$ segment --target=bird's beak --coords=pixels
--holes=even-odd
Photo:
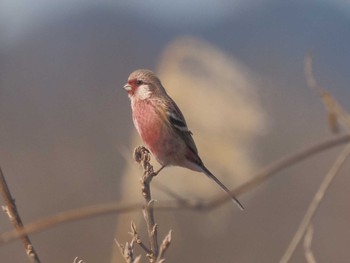
[[[131,85],[127,84],[122,87],[127,91],[131,91],[132,88]]]

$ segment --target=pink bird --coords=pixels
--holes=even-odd
[[[198,150],[192,137],[192,133],[188,128],[184,117],[180,110],[172,98],[168,95],[157,76],[151,70],[140,69],[131,73],[124,88],[128,93],[131,102],[133,122],[141,138],[153,155],[161,165],[161,167],[158,172],[167,166],[178,166],[187,168],[195,171],[204,173],[221,187],[242,210],[244,209],[242,205],[236,197],[231,194],[227,187],[206,168],[198,154]]]

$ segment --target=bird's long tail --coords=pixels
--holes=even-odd
[[[218,184],[221,188],[223,190],[229,195],[234,203],[238,205],[241,210],[244,210],[244,207],[240,202],[230,191],[220,180],[216,177],[203,165],[201,165],[201,169],[202,168],[204,173],[211,179]]]

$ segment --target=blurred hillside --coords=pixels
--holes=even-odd
[[[0,162],[24,223],[71,208],[122,199],[127,163],[124,156],[130,156],[135,145],[129,101],[122,87],[131,71],[137,68],[150,68],[160,73],[179,105],[187,107],[188,99],[175,92],[186,87],[181,86],[178,76],[187,81],[186,70],[164,72],[169,65],[163,60],[166,48],[184,35],[199,39],[239,65],[253,95],[254,108],[259,125],[253,126],[247,137],[243,137],[247,162],[246,176],[274,160],[303,146],[315,143],[332,135],[327,128],[325,111],[318,97],[307,88],[303,73],[303,59],[306,52],[312,49],[315,59],[315,76],[349,112],[350,54],[348,50],[350,42],[350,8],[331,1],[290,2],[270,1],[237,7],[229,5],[223,16],[215,9],[208,18],[200,14],[210,11],[204,9],[191,19],[178,11],[178,20],[166,22],[144,7],[137,6],[83,3],[46,5],[27,16],[20,4],[14,6],[3,0],[0,4],[0,70]],[[284,251],[322,178],[335,158],[338,149],[320,155],[285,171],[241,199],[248,208],[242,213],[228,204],[209,215],[182,212],[156,214],[163,234],[174,227],[187,231],[189,221],[212,228],[210,234],[174,232],[173,244],[167,254],[169,262],[175,262],[183,255],[189,255],[195,251],[195,262],[277,262]],[[43,262],[72,262],[76,255],[88,262],[110,262],[111,255],[116,251],[114,243],[116,224],[121,224],[117,216],[110,215],[64,225],[30,236]],[[316,217],[313,246],[318,262],[347,262],[349,256],[347,250],[350,235],[348,225],[350,213],[345,201],[349,199],[347,188],[349,179],[345,172],[335,182]],[[26,261],[21,244],[17,242],[0,248],[0,261],[13,263]],[[212,138],[196,128],[195,137],[204,147]],[[209,219],[229,214],[224,234],[217,223]],[[0,228],[2,232],[12,228],[4,213],[0,218]],[[228,176],[239,173],[232,166],[219,177],[228,182]],[[303,251],[299,249],[292,262],[304,262]],[[191,234],[202,241],[194,243],[187,239]],[[199,124],[192,117],[188,121],[190,128]],[[205,148],[199,149],[207,159],[211,158]],[[240,119],[232,113],[232,123]],[[241,181],[231,180],[230,187]],[[196,73],[194,67],[187,72]],[[130,230],[126,228],[120,237]]]

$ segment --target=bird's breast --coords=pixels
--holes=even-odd
[[[133,109],[133,118],[134,124],[139,134],[143,140],[147,144],[152,144],[156,140],[160,138],[162,127],[162,122],[153,105],[148,102],[140,101],[132,105]]]
[[[134,124],[140,136],[149,149],[159,162],[163,164],[169,162],[168,158],[173,157],[180,150],[181,146],[181,141],[177,140],[177,135],[174,134],[173,131],[166,120],[164,120],[159,110],[157,110],[157,107],[150,102],[144,101],[140,101],[140,102],[132,104],[133,110],[133,118]]]

